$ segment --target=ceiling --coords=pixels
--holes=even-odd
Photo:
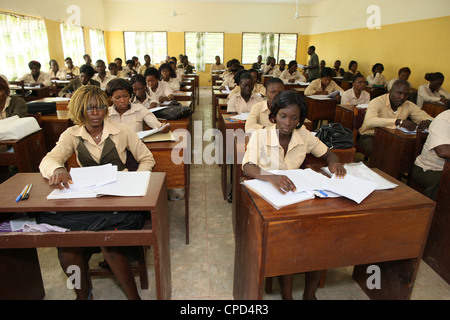
[[[297,0],[174,0],[175,4],[177,2],[209,2],[214,3],[212,2],[241,3],[258,3],[275,4],[279,3],[280,4],[295,4]],[[103,0],[107,2],[109,1],[122,2],[160,2],[164,0],[107,0]],[[299,0],[299,5],[308,5],[318,3],[324,0]],[[166,2],[171,0],[165,0]]]

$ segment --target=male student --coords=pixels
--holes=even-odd
[[[144,55],[144,59],[145,63],[139,67],[138,74],[144,75],[147,68],[153,67],[154,69],[154,65],[151,64],[151,58],[148,54]]]
[[[312,95],[327,95],[333,92],[338,91],[345,91],[332,80],[332,72],[331,68],[327,67],[321,72],[320,78],[315,80],[311,82],[305,90],[303,94],[307,96]]]
[[[97,60],[96,63],[96,69],[97,73],[91,79],[99,82],[102,89],[106,89],[106,87],[109,81],[116,78],[116,76],[112,75],[108,72],[106,70],[106,66],[104,61],[102,60]]]
[[[216,56],[215,59],[215,63],[211,64],[211,74],[215,72],[221,71],[225,71],[226,68],[224,64],[222,63],[221,62],[220,56]]]
[[[252,64],[252,69],[259,70],[260,70],[262,65],[263,65],[262,62],[262,56],[260,55],[258,55],[257,60],[258,61]]]
[[[308,71],[308,81],[310,82],[314,80],[319,78],[320,74],[320,70],[319,59],[318,55],[315,52],[316,49],[315,46],[310,46],[307,52],[309,56],[310,54],[310,59],[308,62],[308,66],[303,67],[305,68],[303,69]]]
[[[393,85],[391,91],[370,101],[367,109],[362,127],[359,130],[361,136],[358,141],[358,145],[366,151],[370,155],[372,150],[375,127],[382,127],[394,129],[398,126],[411,130],[415,130],[417,128],[424,129],[428,128],[433,118],[413,103],[408,100],[410,90],[410,86],[408,82],[404,80],[397,80]],[[408,120],[409,117],[413,120]]]
[[[69,57],[68,56],[65,60],[65,62],[67,66],[66,70],[66,74],[72,78],[78,77],[80,73],[80,71],[79,67],[75,66],[74,65],[72,59]]]
[[[82,86],[88,85],[94,85],[100,87],[100,83],[98,81],[92,80],[93,75],[94,77],[95,72],[94,68],[93,68],[89,65],[82,65],[80,68],[80,76],[70,81],[68,85],[61,90],[58,95],[61,97],[71,97],[74,92],[79,88]]]

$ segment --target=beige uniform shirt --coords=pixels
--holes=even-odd
[[[266,96],[266,89],[263,84],[257,83],[256,83],[252,92],[252,93],[257,94],[258,94],[261,96]],[[235,88],[231,90],[231,91],[227,97],[228,101],[234,95],[241,92],[241,90],[240,86],[236,86]]]
[[[138,70],[138,74],[144,75],[147,68],[152,67],[154,68],[155,66],[151,64],[148,66],[147,67],[144,63],[144,65],[141,65]]]
[[[122,163],[126,163],[127,153],[127,148],[130,150],[134,157],[139,163],[138,171],[149,171],[154,167],[155,161],[151,152],[139,138],[136,133],[130,130],[126,125],[118,123],[113,123],[105,118],[103,132],[100,143],[97,145],[84,126],[73,126],[65,130],[61,135],[56,145],[42,160],[39,167],[41,173],[44,178],[50,178],[53,174],[54,170],[58,168],[63,167],[65,163],[74,152],[76,154],[79,165],[77,147],[81,137],[83,140],[84,144],[94,160],[99,163],[106,138],[109,136],[114,143]]]
[[[40,74],[36,82],[31,74],[31,73],[26,74],[17,80],[20,81],[24,80],[24,83],[29,83],[34,84],[43,83],[45,87],[46,86],[51,86],[51,79],[48,73],[46,73],[42,71],[40,71]]]
[[[72,69],[66,68],[65,67],[66,74],[72,73],[75,76],[79,76],[80,74],[80,68],[76,66],[75,65]]]
[[[241,95],[241,93],[237,93],[228,101],[227,106],[227,113],[239,113],[237,114],[245,113],[249,113],[253,105],[263,100],[260,96],[253,93],[252,94],[250,98],[247,103]]]
[[[134,97],[133,101],[130,102],[133,104],[139,104],[143,105],[146,109],[150,109],[151,108],[151,104],[154,102],[157,104],[159,104],[159,102],[154,96],[153,100],[148,93],[146,93],[146,97],[144,101],[140,102],[137,98],[138,97]]]
[[[417,105],[421,108],[423,107],[423,103],[426,102],[435,102],[433,103],[439,102],[442,97],[442,96],[448,99],[450,99],[450,94],[445,90],[441,87],[438,91],[432,92],[429,88],[429,84],[423,84],[425,85],[421,85],[418,89],[417,100]]]
[[[172,94],[172,90],[167,82],[164,81],[160,81],[159,80],[157,89],[154,93],[153,90],[150,88],[149,87],[150,95],[149,93],[151,100],[155,100],[159,102],[159,98],[162,97],[167,97]]]
[[[279,78],[285,82],[287,82],[292,79],[295,79],[296,83],[297,81],[302,82],[306,82],[306,78],[303,75],[299,70],[296,70],[294,73],[290,74],[288,69],[287,69],[283,71],[279,77]]]
[[[51,79],[56,78],[58,78],[60,80],[67,80],[67,75],[66,70],[62,69],[59,69],[57,73],[55,74],[53,70],[49,70],[49,72],[48,73]]]
[[[223,77],[223,81],[222,86],[224,87],[228,86],[230,88],[234,88],[236,85],[234,78],[234,75],[235,74],[231,73],[226,76]]]
[[[445,110],[447,111],[442,112],[433,120],[428,129],[429,133],[426,141],[423,147],[421,154],[415,159],[415,164],[420,167],[425,171],[429,170],[438,171],[443,171],[445,160],[437,155],[434,148],[441,145],[450,145],[450,110]]]
[[[396,127],[395,123],[397,119],[405,120],[409,117],[417,124],[424,120],[433,119],[430,115],[423,111],[416,105],[410,101],[406,101],[402,106],[398,107],[396,113],[392,110],[389,98],[389,93],[387,93],[370,101],[365,116],[363,124],[359,131],[361,135],[374,135],[375,127],[383,127],[391,129],[395,129]]]
[[[104,79],[103,82],[97,72],[92,78],[92,79],[97,81],[99,82],[102,89],[106,89],[107,84],[112,80],[118,77],[112,75],[108,72],[107,71]]]
[[[366,79],[368,83],[369,86],[376,85],[381,85],[386,86],[388,83],[383,74],[377,73],[374,78],[373,74],[369,75]]]
[[[307,88],[305,89],[304,94],[308,96],[308,95],[312,95],[316,92],[319,91],[323,91],[321,83],[321,79],[319,78],[320,79],[313,80]],[[344,91],[337,83],[332,80],[329,84],[325,89],[329,94],[335,91]]]
[[[162,125],[151,111],[143,106],[142,104],[138,104],[132,103],[129,110],[127,110],[124,114],[120,115],[117,111],[115,105],[109,107],[109,117],[111,121],[120,123],[125,124],[134,132],[139,132],[144,130],[144,122],[149,127],[153,129],[160,128]]]
[[[168,83],[171,90],[174,91],[180,91],[180,83],[178,79],[176,78],[170,78],[170,80],[166,83]],[[165,82],[167,81],[161,80],[161,82]]]
[[[264,170],[282,170],[299,169],[304,161],[307,154],[311,153],[317,157],[323,156],[328,150],[327,146],[323,143],[303,126],[299,129],[293,131],[285,157],[283,147],[281,147],[277,133],[276,125],[272,125],[271,127],[255,131],[251,136],[244,157],[242,167],[247,163],[255,164]]]
[[[363,90],[362,90],[359,98],[357,98],[353,89],[354,88],[350,88],[342,94],[341,100],[341,104],[344,105],[351,105],[368,104],[370,101],[370,95],[367,91]]]
[[[213,71],[220,71],[218,70],[222,71],[227,69],[226,68],[225,65],[221,63],[222,64],[216,65],[218,64],[214,63],[212,64],[211,65],[211,73],[213,73]]]
[[[395,82],[395,81],[399,80],[399,78],[395,78],[391,80],[390,80],[388,84],[387,85],[387,91],[389,92],[392,88],[392,87]],[[412,85],[408,82],[410,86]]]
[[[268,104],[268,100],[263,100],[253,105],[245,123],[245,131],[251,133],[259,129],[263,129],[263,127],[269,127],[273,125],[273,123],[269,121],[269,117],[270,111]]]

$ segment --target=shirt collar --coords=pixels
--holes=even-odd
[[[267,129],[268,138],[267,139],[267,145],[271,147],[278,147],[280,146],[279,139],[277,132],[276,124],[274,124]],[[292,134],[291,139],[288,146],[288,151],[297,146],[297,145],[301,145],[305,144],[299,133],[299,129],[295,129]]]
[[[103,131],[102,138],[102,142],[107,137],[110,135],[115,135],[119,133],[120,133],[120,129],[112,123],[109,119],[105,118],[104,121]],[[87,132],[86,128],[83,124],[83,126],[77,126],[77,128],[73,131],[74,136],[80,137],[85,140],[92,140],[92,139],[91,135]]]

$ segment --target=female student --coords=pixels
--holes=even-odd
[[[66,70],[60,69],[58,64],[56,60],[53,59],[49,61],[49,65],[50,69],[48,73],[50,77],[51,80],[67,80],[67,75]]]
[[[268,170],[284,170],[299,169],[308,153],[323,159],[327,162],[329,169],[339,177],[345,176],[346,172],[336,155],[329,150],[319,139],[311,134],[303,125],[308,110],[305,101],[298,93],[291,91],[282,91],[276,95],[271,107],[269,118],[273,125],[254,132],[249,141],[243,160],[243,174],[248,177],[268,181],[282,193],[295,190],[295,184],[286,176],[269,173]],[[316,299],[315,295],[321,271],[313,271],[305,273],[305,290],[303,294],[303,299]],[[279,276],[282,298],[292,300],[292,293],[293,275]]]
[[[227,98],[229,102],[232,96],[240,92],[241,88],[239,84],[240,82],[240,77],[243,73],[248,72],[251,74],[254,80],[254,87],[252,93],[258,94],[260,97],[266,96],[266,89],[262,84],[257,82],[259,74],[258,73],[255,69],[245,70],[243,69],[238,71],[235,75],[234,79],[235,79],[236,86],[229,94]]]
[[[254,79],[250,72],[244,72],[240,74],[239,83],[240,91],[231,97],[227,104],[227,113],[249,113],[253,105],[263,100],[259,95],[253,93],[254,83]]]
[[[93,68],[89,65],[84,65],[80,67],[80,76],[70,81],[68,85],[61,90],[58,94],[61,97],[71,97],[74,92],[79,88],[83,86],[90,85],[92,85],[100,87],[100,83],[99,82],[92,79],[92,78],[95,74],[94,68]]]
[[[305,90],[304,94],[308,96],[311,95],[327,95],[333,92],[338,91],[345,91],[332,80],[332,72],[331,68],[326,67],[320,74],[320,78],[312,81]]]
[[[401,68],[398,73],[398,77],[391,80],[389,82],[387,86],[387,91],[390,91],[394,82],[398,80],[403,80],[408,81],[409,77],[411,74],[411,72],[410,68],[406,67],[402,68]]]
[[[355,76],[352,87],[343,93],[341,99],[341,105],[351,105],[368,104],[370,101],[370,95],[364,88],[366,84],[364,76],[359,74]]]
[[[386,79],[382,73],[384,70],[384,66],[380,63],[376,63],[372,68],[372,74],[368,75],[366,79],[367,81],[369,86],[386,86],[388,83]]]
[[[291,83],[300,82],[306,82],[306,79],[298,69],[298,65],[296,61],[293,60],[289,62],[287,69],[282,72],[280,76],[280,77],[283,81]]]
[[[224,73],[222,79],[223,77],[223,82],[221,86],[221,89],[225,89],[227,87],[231,89],[236,88],[237,84],[235,80],[235,76],[237,72],[244,69],[244,67],[238,63],[235,63],[231,65],[231,66],[228,73],[226,74]]]
[[[439,72],[433,73],[426,73],[425,78],[430,84],[425,84],[420,86],[418,90],[417,104],[421,109],[423,106],[423,102],[435,102],[433,103],[440,102],[446,104],[450,98],[450,94],[445,90],[442,87],[444,80],[444,75]]]
[[[168,83],[171,90],[174,91],[179,91],[180,89],[180,82],[177,78],[177,77],[176,73],[172,67],[169,63],[164,63],[159,67],[159,71],[161,75],[161,81]]]
[[[46,73],[41,71],[41,64],[37,61],[33,60],[29,62],[28,66],[30,70],[30,73],[28,73],[19,78],[18,81],[22,81],[22,79],[25,83],[29,83],[32,85],[37,85],[44,86],[48,87],[51,86],[51,80],[49,74]]]
[[[155,68],[150,67],[146,70],[144,75],[146,79],[147,85],[149,87],[150,97],[153,100],[158,101],[159,104],[166,101],[170,101],[174,100],[174,96],[172,94],[172,90],[167,82],[163,81],[160,81],[160,75],[159,71]]]
[[[133,131],[137,133],[144,130],[144,123],[152,129],[160,128],[162,125],[149,109],[145,108],[142,104],[134,103],[130,103],[130,98],[133,93],[133,87],[127,80],[118,78],[119,79],[114,79],[109,82],[106,88],[106,92],[113,104],[113,105],[109,107],[109,118],[111,121],[125,124]],[[165,127],[162,132],[168,132],[171,128]]]
[[[279,61],[279,65],[278,67],[274,69],[273,73],[273,77],[280,78],[281,74],[286,68],[286,63],[284,59],[282,59]]]
[[[352,60],[349,64],[349,71],[347,71],[344,75],[342,80],[344,81],[353,82],[354,79],[356,75],[360,74],[360,72],[358,70],[357,72],[358,64],[356,61]]]
[[[69,104],[69,118],[76,124],[62,133],[55,147],[43,159],[40,165],[40,171],[44,178],[49,179],[49,185],[56,189],[70,188],[72,179],[64,164],[74,152],[81,167],[100,165],[110,163],[118,166],[119,170],[126,170],[125,164],[128,150],[139,163],[137,171],[151,171],[156,162],[148,148],[141,141],[136,134],[125,125],[107,120],[108,112],[108,98],[99,86],[83,86],[74,93]],[[51,213],[39,213],[36,217],[37,223],[47,223],[74,230],[88,230],[141,229],[145,221],[143,213],[135,212],[117,212],[114,216],[114,222],[108,227],[93,228],[103,220],[108,226],[108,217],[113,216],[112,212],[107,213],[95,212],[61,212],[56,215]],[[120,247],[100,247],[101,251],[114,274],[115,274],[129,299],[140,299],[130,265],[129,258],[132,248]],[[80,287],[75,289],[77,299],[84,300],[93,298],[88,275],[88,262],[93,248],[73,247],[58,248],[58,256],[62,268],[65,272],[70,265],[77,265],[80,269]],[[77,220],[76,226],[70,223]]]
[[[272,125],[269,119],[270,107],[275,96],[280,92],[284,90],[284,84],[282,80],[278,78],[271,78],[265,84],[267,96],[267,100],[261,101],[252,106],[252,107],[245,123],[245,132],[253,132],[254,130],[263,129]]]
[[[435,201],[444,166],[446,160],[450,160],[450,110],[445,111],[440,113],[431,123],[428,129],[429,133],[420,155],[416,159],[412,171],[415,181],[425,189],[423,194]]]
[[[23,117],[27,116],[28,109],[25,101],[22,97],[16,96],[10,96],[10,88],[8,82],[2,77],[0,77],[0,119],[3,119],[17,115],[18,117]]]
[[[150,90],[147,86],[146,80],[144,76],[140,74],[131,77],[131,83],[133,90],[132,103],[141,104],[147,109],[149,109],[157,107],[158,103],[155,97],[154,101],[150,96]]]

